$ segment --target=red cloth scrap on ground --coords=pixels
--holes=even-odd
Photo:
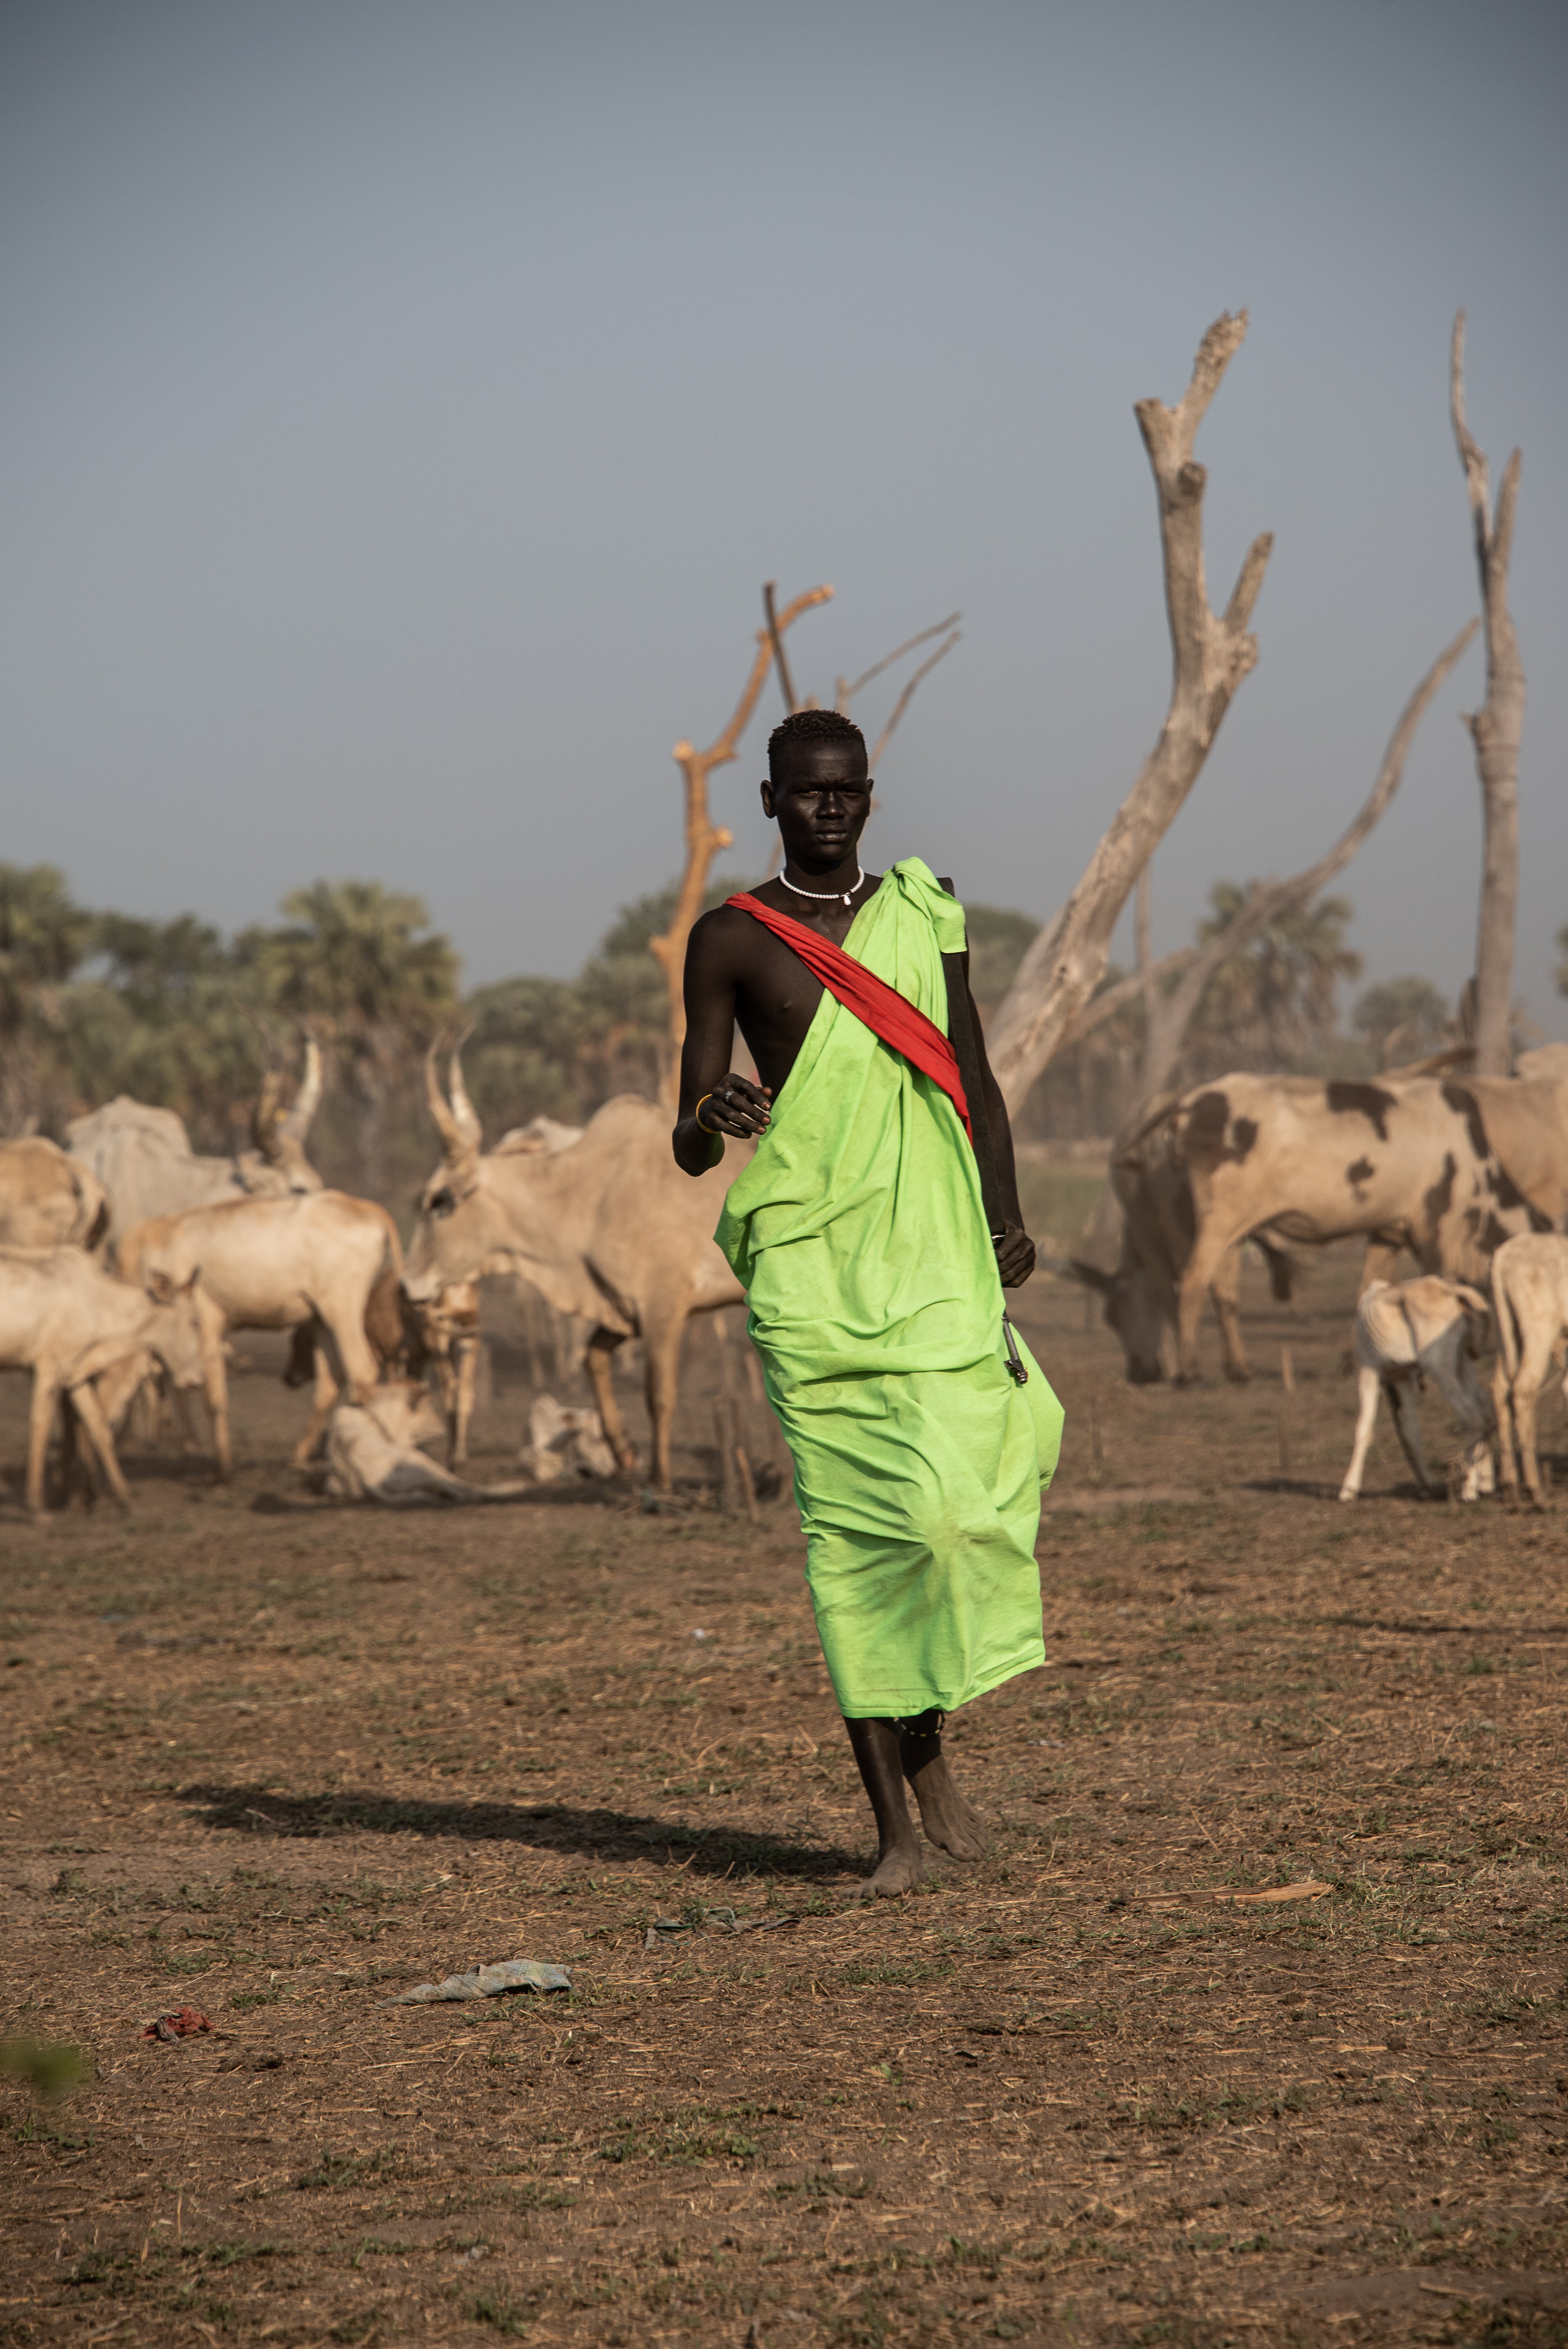
[[[748,893],[737,893],[726,903],[754,916],[789,945],[830,993],[885,1043],[938,1084],[951,1100],[973,1143],[968,1105],[954,1048],[946,1036],[913,1003],[849,954],[791,916],[771,908]]]

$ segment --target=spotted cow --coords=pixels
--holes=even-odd
[[[1108,1321],[1121,1339],[1130,1380],[1143,1383],[1163,1376],[1166,1340],[1173,1330],[1178,1378],[1197,1376],[1197,1332],[1205,1292],[1214,1291],[1231,1376],[1248,1374],[1235,1312],[1235,1251],[1249,1237],[1274,1250],[1361,1236],[1369,1242],[1366,1278],[1385,1278],[1399,1250],[1409,1250],[1423,1271],[1484,1285],[1490,1258],[1504,1240],[1522,1231],[1561,1229],[1568,1219],[1568,1080],[1555,1072],[1507,1080],[1437,1074],[1329,1081],[1234,1073],[1160,1103],[1117,1150],[1110,1171],[1124,1218],[1122,1254],[1115,1274],[1101,1277]]]

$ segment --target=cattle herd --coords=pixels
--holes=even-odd
[[[434,1048],[426,1060],[427,1093],[443,1161],[421,1190],[408,1258],[385,1207],[325,1187],[305,1153],[323,1075],[314,1041],[287,1112],[270,1080],[253,1120],[253,1149],[228,1158],[197,1156],[178,1117],[122,1097],[67,1127],[64,1149],[37,1136],[0,1144],[0,1367],[32,1372],[26,1505],[44,1513],[50,1435],[59,1430],[57,1488],[95,1474],[122,1505],[128,1498],[115,1439],[139,1394],[205,1395],[218,1475],[232,1470],[225,1339],[238,1330],[291,1332],[290,1381],[314,1389],[294,1464],[325,1454],[325,1488],[342,1499],[500,1499],[523,1487],[472,1485],[454,1473],[466,1458],[482,1275],[510,1275],[584,1325],[593,1411],[537,1401],[522,1459],[531,1481],[636,1467],[610,1376],[614,1351],[633,1336],[643,1342],[655,1485],[668,1488],[682,1340],[687,1317],[740,1303],[740,1291],[711,1237],[739,1151],[694,1182],[674,1165],[665,1109],[638,1097],[613,1099],[581,1129],[538,1118],[487,1150],[454,1050],[442,1090]],[[1568,1045],[1523,1054],[1511,1079],[1467,1077],[1457,1055],[1362,1081],[1234,1075],[1161,1102],[1115,1149],[1110,1175],[1123,1226],[1114,1270],[1076,1262],[1071,1272],[1100,1291],[1132,1381],[1194,1378],[1203,1299],[1213,1299],[1228,1376],[1248,1375],[1237,1310],[1241,1248],[1253,1242],[1287,1294],[1296,1249],[1361,1236],[1367,1257],[1354,1335],[1361,1408],[1341,1499],[1357,1496],[1380,1396],[1386,1395],[1418,1484],[1433,1489],[1414,1411],[1414,1387],[1429,1376],[1463,1431],[1454,1489],[1472,1500],[1501,1487],[1542,1501],[1536,1411],[1568,1325]],[[445,1430],[449,1463],[439,1469],[418,1446]],[[1388,1281],[1400,1252],[1416,1258],[1419,1278]],[[1476,1365],[1496,1354],[1490,1388]]]

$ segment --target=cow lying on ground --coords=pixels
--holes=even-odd
[[[412,1381],[378,1387],[358,1402],[339,1403],[332,1413],[327,1432],[325,1492],[336,1499],[403,1506],[435,1501],[464,1503],[514,1499],[532,1488],[521,1481],[485,1487],[469,1483],[432,1461],[418,1446],[444,1433],[443,1420],[423,1383]]]
[[[36,1517],[45,1515],[45,1464],[49,1434],[60,1400],[68,1398],[109,1490],[123,1508],[130,1505],[108,1418],[93,1382],[129,1361],[139,1371],[149,1354],[163,1365],[180,1388],[203,1385],[221,1344],[221,1319],[202,1297],[195,1271],[178,1285],[154,1271],[144,1287],[112,1277],[80,1248],[67,1246],[47,1250],[0,1249],[0,1369],[28,1369],[33,1375],[26,1486],[26,1506]]]
[[[1568,1083],[1555,1074],[1490,1080],[1392,1074],[1373,1081],[1275,1078],[1235,1073],[1163,1103],[1117,1149],[1111,1176],[1125,1216],[1121,1264],[1108,1280],[1106,1318],[1122,1340],[1130,1378],[1140,1382],[1162,1377],[1161,1340],[1174,1323],[1180,1378],[1197,1376],[1197,1333],[1205,1292],[1222,1282],[1230,1254],[1247,1237],[1314,1247],[1357,1235],[1369,1241],[1368,1274],[1386,1274],[1400,1248],[1409,1249],[1426,1272],[1481,1283],[1493,1252],[1513,1234],[1558,1226],[1568,1209]],[[1245,1376],[1238,1333],[1227,1330],[1227,1370]]]
[[[1422,1448],[1416,1397],[1421,1377],[1429,1375],[1469,1436],[1460,1498],[1468,1502],[1494,1489],[1490,1434],[1494,1415],[1476,1374],[1475,1359],[1489,1340],[1490,1313],[1486,1299],[1467,1285],[1429,1276],[1398,1284],[1373,1281],[1359,1299],[1355,1326],[1355,1350],[1359,1368],[1359,1411],[1352,1456],[1338,1497],[1346,1502],[1358,1495],[1381,1393],[1386,1394],[1403,1450],[1423,1494],[1434,1491]]]
[[[550,1394],[537,1397],[530,1411],[528,1439],[520,1454],[520,1463],[538,1483],[552,1482],[563,1476],[608,1479],[616,1474],[616,1462],[595,1410],[563,1407]]]
[[[1531,1234],[1509,1240],[1492,1259],[1492,1290],[1500,1348],[1493,1383],[1502,1475],[1511,1498],[1519,1495],[1514,1447],[1516,1440],[1526,1485],[1534,1505],[1543,1506],[1537,1445],[1537,1416],[1540,1392],[1559,1354],[1561,1339],[1568,1326],[1568,1239],[1553,1234]],[[1568,1376],[1564,1376],[1563,1394],[1568,1401]]]

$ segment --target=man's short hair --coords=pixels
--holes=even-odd
[[[862,731],[850,718],[835,710],[807,709],[791,713],[774,730],[769,740],[768,749],[770,775],[776,775],[779,758],[794,744],[807,745],[818,741],[851,742],[858,744],[862,753],[867,750]]]

